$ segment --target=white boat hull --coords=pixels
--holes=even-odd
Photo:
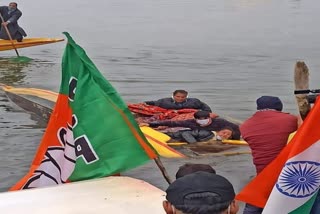
[[[0,209],[3,214],[23,213],[42,214],[91,214],[93,213],[98,214],[115,213],[119,214],[136,213],[148,213],[157,214],[164,213],[162,206],[162,201],[165,200],[165,192],[144,181],[132,178],[120,176],[116,176],[99,179],[77,182],[51,187],[0,193]]]

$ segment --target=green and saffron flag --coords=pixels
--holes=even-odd
[[[59,95],[45,133],[29,171],[26,176],[9,190],[15,190],[56,185],[64,183],[89,179],[112,175],[138,166],[143,164],[149,160],[157,157],[157,154],[142,133],[126,105],[112,85],[107,81],[88,57],[83,49],[77,45],[68,33],[64,33],[68,39],[62,62],[62,78]]]

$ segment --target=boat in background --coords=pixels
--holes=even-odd
[[[60,38],[24,38],[22,42],[18,42],[15,40],[13,40],[13,45],[14,43],[15,48],[19,49],[21,48],[25,48],[35,46],[48,44],[60,42],[64,41],[64,39]],[[14,48],[10,40],[1,40],[0,38],[0,51],[5,51],[14,49]]]

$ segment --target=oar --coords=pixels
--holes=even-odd
[[[10,33],[6,25],[3,25],[3,26],[5,29],[7,34],[14,49],[16,53],[17,57],[21,57],[20,56],[15,46]],[[0,17],[3,24],[5,22],[0,12]]]

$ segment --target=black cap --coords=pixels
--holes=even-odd
[[[257,106],[257,110],[268,109],[273,109],[278,111],[282,111],[283,105],[281,101],[278,97],[270,96],[262,96],[256,100]]]
[[[209,118],[210,116],[210,112],[206,111],[198,111],[194,113],[194,117],[195,119],[204,118]]]
[[[196,203],[200,206],[211,206],[218,205],[222,203],[231,202],[235,197],[235,192],[231,183],[225,178],[221,176],[212,173],[204,172],[196,172],[191,174],[187,175],[176,180],[170,185],[166,191],[166,198],[173,206],[177,207],[185,205],[193,204],[194,206],[195,201],[190,200],[188,196],[193,194],[206,193],[213,193],[215,197],[205,198],[196,198]]]

